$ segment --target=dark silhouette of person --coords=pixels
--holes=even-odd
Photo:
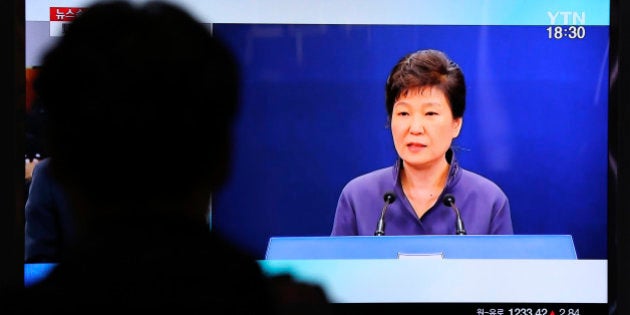
[[[26,88],[24,125],[25,137],[25,171],[24,194],[25,200],[27,199],[32,178],[32,174],[36,165],[42,160],[47,157],[46,152],[43,151],[42,138],[42,126],[45,119],[45,112],[38,103],[34,101],[35,97],[32,85],[38,71],[39,66],[34,66],[26,69],[25,75],[26,81],[25,88]]]
[[[57,263],[65,253],[76,241],[76,224],[73,211],[70,206],[67,194],[57,180],[52,176],[50,168],[50,158],[44,158],[34,166],[31,182],[29,186],[29,193],[25,205],[25,238],[24,261],[28,263]]]
[[[37,96],[46,110],[45,140],[51,174],[65,189],[75,215],[77,240],[47,277],[33,286],[8,292],[2,299],[6,313],[37,314],[143,313],[172,312],[179,314],[259,314],[319,312],[328,310],[326,296],[320,287],[281,277],[274,279],[265,275],[255,259],[209,226],[207,218],[211,194],[222,186],[230,173],[231,127],[238,112],[240,75],[237,62],[218,34],[213,34],[183,9],[165,2],[132,3],[116,1],[96,3],[88,7],[69,25],[64,34],[45,55],[34,86]]]
[[[44,149],[43,140],[44,134],[43,129],[46,118],[46,110],[37,99],[33,90],[33,84],[40,67],[35,66],[27,69],[26,74],[26,112],[24,124],[26,136],[25,141],[25,175],[24,198],[25,202],[24,213],[25,233],[24,262],[29,263],[40,263],[57,262],[64,253],[66,249],[74,243],[76,238],[74,216],[70,208],[67,197],[59,183],[51,174],[48,156]]]

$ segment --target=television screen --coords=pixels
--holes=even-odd
[[[468,314],[602,314],[610,309],[609,270],[610,247],[609,214],[613,213],[614,179],[611,174],[611,111],[616,104],[609,94],[611,71],[611,4],[607,1],[482,0],[462,1],[395,0],[295,1],[209,1],[176,0],[227,42],[239,61],[242,72],[241,108],[235,129],[231,176],[226,186],[212,197],[210,225],[254,255],[269,273],[288,272],[299,278],[322,284],[333,301],[342,305],[373,304],[427,306],[438,306],[443,310],[461,310]],[[492,180],[508,195],[515,235],[569,235],[577,259],[487,259],[335,260],[294,260],[275,263],[265,259],[271,237],[330,237],[339,195],[349,180],[368,172],[393,165],[397,159],[385,106],[385,82],[393,65],[404,55],[422,49],[440,49],[461,67],[466,80],[466,108],[461,131],[452,146],[460,166]],[[63,27],[91,1],[26,1],[25,56],[27,74],[40,64],[43,51],[63,33]]]

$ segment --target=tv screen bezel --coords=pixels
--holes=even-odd
[[[630,222],[630,217],[627,212],[630,207],[628,197],[628,173],[627,169],[629,165],[627,148],[630,141],[630,133],[625,125],[630,114],[624,105],[630,103],[630,93],[628,87],[628,63],[624,64],[621,60],[630,60],[628,41],[622,38],[629,33],[628,22],[624,22],[618,16],[630,16],[627,5],[618,0],[611,0],[610,45],[611,74],[609,78],[611,83],[609,98],[609,133],[610,173],[609,182],[612,187],[609,191],[609,239],[609,270],[608,274],[609,296],[608,307],[612,314],[625,314],[630,308],[627,297],[630,274],[624,266],[630,261],[630,234],[625,227],[625,222]],[[24,269],[21,257],[23,241],[22,212],[24,200],[20,198],[23,188],[21,175],[19,171],[23,160],[22,145],[17,135],[23,134],[23,127],[21,123],[23,116],[24,75],[16,70],[9,77],[9,83],[3,94],[6,104],[3,125],[9,128],[8,136],[3,137],[3,147],[7,149],[8,162],[4,164],[4,174],[13,174],[6,180],[9,193],[1,195],[4,206],[2,220],[3,224],[3,246],[9,254],[3,261],[2,283],[17,283],[15,279],[22,280],[22,276],[16,276],[12,271]],[[4,41],[9,43],[11,53],[3,60],[3,65],[8,69],[20,69],[20,61],[24,61],[24,14],[23,10],[25,0],[11,0],[5,2],[8,7],[2,10],[8,25],[2,33]],[[355,307],[350,304],[342,307]]]

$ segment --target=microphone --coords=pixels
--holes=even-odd
[[[396,198],[393,192],[386,192],[383,197],[385,202],[384,206],[382,209],[380,217],[378,221],[376,230],[374,234],[374,235],[379,236],[385,235],[384,230],[385,226],[384,217],[387,209],[390,204],[394,202]]]
[[[443,203],[447,206],[453,208],[456,214],[456,234],[459,235],[466,235],[466,231],[465,230],[463,221],[461,217],[459,209],[456,207],[455,203],[455,199],[453,195],[451,194],[446,194],[443,199]]]

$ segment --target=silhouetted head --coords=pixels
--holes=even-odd
[[[87,8],[69,26],[62,37],[45,55],[35,85],[36,93],[48,113],[47,138],[53,172],[65,186],[70,186],[88,200],[103,205],[120,203],[141,204],[149,200],[177,201],[194,191],[213,191],[223,184],[229,171],[231,127],[237,111],[238,97],[238,68],[231,52],[207,26],[201,24],[185,11],[171,4],[152,2],[137,4],[116,1],[97,3]]]

